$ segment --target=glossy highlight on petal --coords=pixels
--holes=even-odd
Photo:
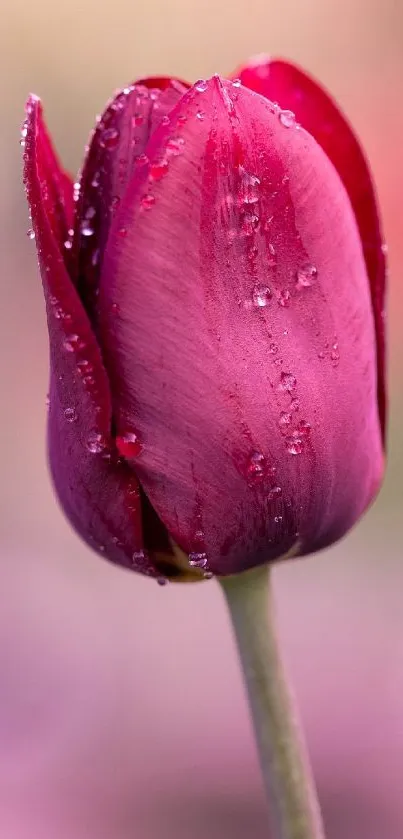
[[[99,304],[99,335],[111,389],[116,427],[134,426],[144,445],[136,470],[146,495],[176,543],[190,555],[205,555],[207,569],[220,574],[232,573],[284,555],[298,542],[300,554],[317,550],[342,536],[363,512],[378,487],[383,466],[376,394],[375,340],[367,275],[358,231],[350,201],[336,171],[319,145],[294,123],[285,126],[271,102],[216,76],[204,85],[196,84],[170,113],[170,125],[160,125],[147,146],[148,163],[132,179],[111,227],[100,281]],[[150,174],[154,163],[175,147],[181,151],[170,159],[169,174],[154,182]],[[285,411],[292,415],[286,438],[278,421]],[[122,315],[118,321],[109,314],[114,304]],[[118,233],[122,227],[129,232],[122,240]]]
[[[289,62],[260,55],[234,73],[245,86],[279,104],[283,114],[292,112],[295,118],[315,139],[321,146],[337,170],[350,198],[359,230],[368,273],[376,333],[378,368],[378,399],[380,419],[384,438],[386,415],[385,323],[385,295],[386,277],[385,250],[375,190],[369,166],[363,151],[350,125],[330,95],[318,83],[299,68]]]

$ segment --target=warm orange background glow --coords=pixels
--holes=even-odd
[[[1,272],[0,341],[1,414],[0,455],[0,835],[11,839],[267,839],[265,805],[241,682],[222,598],[216,584],[160,587],[96,559],[70,530],[55,503],[45,464],[45,396],[47,388],[47,340],[43,302],[33,243],[27,239],[28,215],[21,183],[21,151],[18,141],[25,97],[31,89],[43,98],[50,127],[66,167],[76,171],[94,118],[114,88],[145,74],[171,73],[192,79],[230,70],[251,54],[264,51],[294,59],[320,78],[342,103],[363,141],[375,171],[390,249],[390,356],[392,400],[389,474],[382,494],[366,518],[346,541],[322,555],[276,571],[281,632],[302,710],[330,839],[401,839],[403,832],[403,389],[403,215],[402,211],[403,59],[403,5],[396,0],[198,0],[130,0],[67,2],[3,0],[0,51],[2,87],[0,229]]]

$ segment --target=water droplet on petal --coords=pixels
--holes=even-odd
[[[241,85],[241,81],[238,77],[237,79],[233,80],[232,83],[234,87],[239,88]]]
[[[84,219],[81,224],[80,227],[80,231],[82,236],[86,237],[90,237],[94,235],[94,229],[91,225],[89,219]]]
[[[292,373],[288,372],[282,372],[280,379],[280,385],[282,389],[291,393],[296,389],[297,383],[296,377]]]
[[[168,160],[164,159],[157,161],[153,162],[150,166],[150,177],[154,180],[158,181],[167,174],[169,166]]]
[[[136,113],[132,118],[132,123],[133,127],[138,127],[144,124],[145,118],[143,114],[139,113]]]
[[[87,441],[87,447],[90,452],[94,454],[102,453],[106,449],[107,445],[104,435],[100,432],[93,430],[88,434]]]
[[[176,138],[172,138],[167,142],[166,149],[168,153],[174,156],[180,155],[183,151],[184,139],[180,137]]]
[[[205,568],[207,565],[207,554],[204,552],[193,552],[189,554],[189,565],[193,567],[200,568]]]
[[[246,212],[243,216],[241,224],[241,229],[243,234],[247,237],[252,236],[259,226],[259,217],[256,213],[250,212]]]
[[[282,125],[287,128],[291,128],[291,127],[295,126],[295,114],[290,110],[280,110],[278,114],[279,120]]]
[[[117,145],[119,140],[119,132],[115,127],[111,127],[104,130],[101,135],[100,140],[100,146],[110,150],[114,149]]]
[[[291,295],[289,289],[285,289],[279,292],[278,303],[281,307],[286,308],[288,308],[290,304],[291,300]]]
[[[337,342],[333,344],[332,350],[330,356],[331,362],[333,367],[337,367],[339,363],[340,359],[340,353],[339,351]]]
[[[293,455],[298,455],[302,453],[304,448],[304,442],[302,438],[296,435],[286,438],[286,447],[288,452]]]
[[[264,285],[256,285],[253,290],[252,299],[254,306],[259,308],[266,307],[270,301],[272,295],[271,291],[269,287]]]
[[[275,524],[276,523],[281,523],[283,519],[284,518],[280,515],[278,515],[274,517]]]
[[[292,418],[291,414],[287,412],[281,412],[278,424],[282,433],[288,433],[289,428],[291,424]]]
[[[317,268],[313,265],[306,265],[298,269],[296,277],[296,286],[299,290],[305,288],[310,287],[315,281],[317,277]]]
[[[248,478],[254,482],[258,482],[262,480],[265,476],[266,472],[266,458],[262,453],[258,452],[253,452],[250,456],[249,461],[247,465],[247,474]]]
[[[298,425],[298,431],[301,436],[308,436],[311,432],[311,425],[305,420],[301,420]]]
[[[116,446],[120,455],[128,459],[134,458],[138,457],[142,450],[142,445],[137,435],[133,432],[126,432],[123,434],[116,437]]]
[[[196,118],[200,121],[203,121],[205,118],[205,114],[203,111],[199,110],[198,110],[196,114]]]
[[[201,79],[197,81],[195,85],[196,90],[200,92],[205,92],[207,89],[207,83],[205,80]]]
[[[271,342],[269,346],[269,349],[270,353],[275,354],[279,351],[279,347],[278,346],[275,342]]]
[[[28,238],[31,240],[35,239],[35,232],[32,227],[31,229],[28,229],[27,234]]]
[[[132,556],[132,560],[135,565],[139,564],[142,565],[144,561],[145,557],[145,554],[143,550],[139,550],[141,551],[137,551],[133,552]]]
[[[253,204],[259,201],[260,193],[260,180],[256,175],[249,173],[241,166],[239,167],[240,183],[238,194],[239,202],[241,204]]]
[[[64,241],[64,248],[68,250],[70,250],[71,249],[73,244],[71,239],[68,239]]]
[[[177,121],[179,125],[184,125],[187,121],[187,116],[183,114],[181,114],[180,116],[179,114]]]
[[[127,236],[127,232],[128,232],[127,228],[123,227],[120,227],[117,232],[119,237],[124,238]]]
[[[269,491],[267,495],[267,499],[269,502],[273,501],[282,496],[282,488],[279,486],[273,486]]]
[[[64,411],[64,415],[67,421],[71,423],[76,421],[77,419],[77,413],[75,409],[73,408],[66,408]]]
[[[164,586],[168,584],[168,579],[164,577],[160,576],[161,577],[157,577],[156,581],[159,586]]]
[[[151,194],[146,194],[144,195],[143,195],[140,202],[142,207],[146,210],[150,210],[155,203],[155,197]]]
[[[85,344],[80,338],[77,334],[70,334],[65,338],[63,345],[65,349],[69,352],[73,352],[78,351],[84,348]]]

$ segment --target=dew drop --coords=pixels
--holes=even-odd
[[[66,408],[64,411],[64,415],[66,420],[70,423],[76,422],[77,418],[77,413],[75,409],[73,408]]]
[[[88,434],[87,441],[87,447],[90,452],[94,454],[102,453],[106,448],[107,444],[104,435],[100,432],[93,430]]]
[[[140,202],[142,207],[146,210],[150,210],[155,203],[155,197],[151,194],[147,194],[143,195]]]
[[[82,236],[86,237],[90,237],[94,235],[94,229],[91,225],[89,219],[84,219],[81,224],[80,227],[80,231]]]
[[[279,486],[273,486],[269,491],[267,495],[267,499],[269,502],[273,501],[282,496],[282,488]]]
[[[157,181],[163,178],[167,174],[169,166],[168,160],[162,159],[163,160],[153,162],[150,166],[150,176],[153,180]]]
[[[86,359],[82,359],[78,361],[77,362],[77,367],[78,371],[81,376],[87,375],[93,371],[93,365]]]
[[[189,565],[193,567],[205,569],[207,565],[207,556],[205,552],[193,552],[189,554]]]
[[[115,314],[117,314],[119,311],[119,307],[118,303],[115,302],[111,304],[111,311]]]
[[[70,334],[65,338],[63,345],[65,349],[69,352],[73,352],[78,351],[84,348],[85,344],[80,338],[77,334]]]
[[[207,83],[205,80],[201,79],[196,82],[195,87],[198,92],[205,92],[207,89]]]
[[[139,550],[141,551],[137,551],[133,552],[132,556],[132,560],[135,566],[139,564],[141,565],[144,563],[145,555],[144,550]]]
[[[291,393],[296,389],[297,383],[296,377],[292,373],[288,372],[282,372],[280,379],[280,388]]]
[[[180,155],[183,151],[184,139],[180,137],[172,138],[167,142],[166,149],[168,153],[174,156]]]
[[[159,586],[163,586],[167,585],[168,581],[167,578],[161,576],[156,578],[157,583]]]
[[[112,150],[117,146],[119,139],[119,132],[115,127],[111,127],[103,130],[100,140],[100,145],[108,150]]]
[[[132,118],[132,123],[133,127],[138,127],[144,124],[145,119],[143,114],[137,113]]]
[[[275,354],[279,351],[279,347],[278,346],[275,342],[271,342],[269,345],[269,350],[271,354]]]
[[[70,238],[64,241],[64,247],[66,250],[70,250],[71,249],[73,244],[71,239]]]
[[[290,413],[286,412],[281,412],[278,424],[282,433],[288,433],[290,425],[291,425],[292,417]]]
[[[240,204],[253,204],[259,201],[260,193],[260,180],[256,175],[249,173],[240,165],[239,170],[241,180],[238,193],[238,196]]]
[[[274,517],[275,524],[276,523],[281,523],[283,519],[284,518],[280,515],[278,515]]]
[[[137,435],[133,432],[128,431],[121,435],[117,436],[116,441],[116,446],[120,455],[128,459],[134,458],[138,457],[142,450],[142,445]]]
[[[233,79],[232,83],[235,88],[239,88],[241,85],[241,80],[238,78],[234,80]]]
[[[27,231],[27,235],[30,240],[34,240],[35,238],[35,232],[32,227]]]
[[[304,437],[309,436],[311,432],[311,425],[305,420],[301,420],[298,425],[298,429],[299,435],[303,436]]]
[[[184,125],[187,121],[187,116],[183,114],[181,114],[180,116],[179,114],[177,121],[178,125]]]
[[[242,218],[241,227],[242,233],[247,237],[251,236],[257,229],[259,225],[259,217],[256,213],[250,212],[246,212]]]
[[[282,125],[286,128],[290,128],[295,126],[295,114],[290,110],[280,110],[278,114],[279,120]]]
[[[249,461],[247,467],[247,474],[248,478],[254,482],[258,482],[262,480],[265,476],[266,472],[266,458],[262,453],[258,452],[253,452],[250,456]]]
[[[286,438],[286,447],[288,452],[292,455],[298,455],[302,453],[304,446],[304,442],[302,438],[296,435]]]
[[[339,363],[340,359],[340,353],[339,351],[337,342],[335,342],[332,347],[332,350],[330,356],[331,362],[333,367],[337,367]]]
[[[287,289],[283,289],[285,290],[281,290],[279,294],[278,301],[279,306],[283,307],[284,308],[288,308],[290,304],[291,300],[291,295],[289,290]]]
[[[196,114],[196,118],[200,121],[203,121],[205,118],[205,114],[202,110],[198,110]]]
[[[254,307],[262,308],[267,306],[271,299],[272,295],[271,291],[269,287],[264,285],[256,285],[253,290],[252,299]]]
[[[127,228],[123,227],[120,227],[117,232],[119,237],[124,238],[127,236],[127,232],[128,232]]]
[[[313,265],[304,265],[297,271],[296,280],[296,287],[300,290],[312,286],[315,281],[317,277],[317,268]]]

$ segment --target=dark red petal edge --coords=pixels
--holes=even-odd
[[[26,133],[24,157],[24,181],[32,217],[46,303],[50,348],[50,393],[48,434],[50,463],[54,481],[62,506],[73,525],[84,539],[96,550],[112,561],[153,576],[157,573],[143,550],[141,500],[137,479],[126,463],[118,457],[111,438],[111,404],[108,380],[97,344],[86,313],[67,272],[56,233],[57,205],[51,184],[54,161],[49,154],[50,144],[43,121],[40,101],[32,96],[27,103]]]
[[[285,61],[262,56],[237,70],[232,77],[240,79],[243,85],[277,103],[283,108],[293,111],[297,120],[316,140],[326,153],[340,175],[352,204],[361,238],[370,285],[377,342],[378,382],[378,405],[383,438],[385,442],[387,402],[385,360],[385,308],[386,264],[385,248],[376,193],[368,162],[351,126],[329,93],[299,67]]]

